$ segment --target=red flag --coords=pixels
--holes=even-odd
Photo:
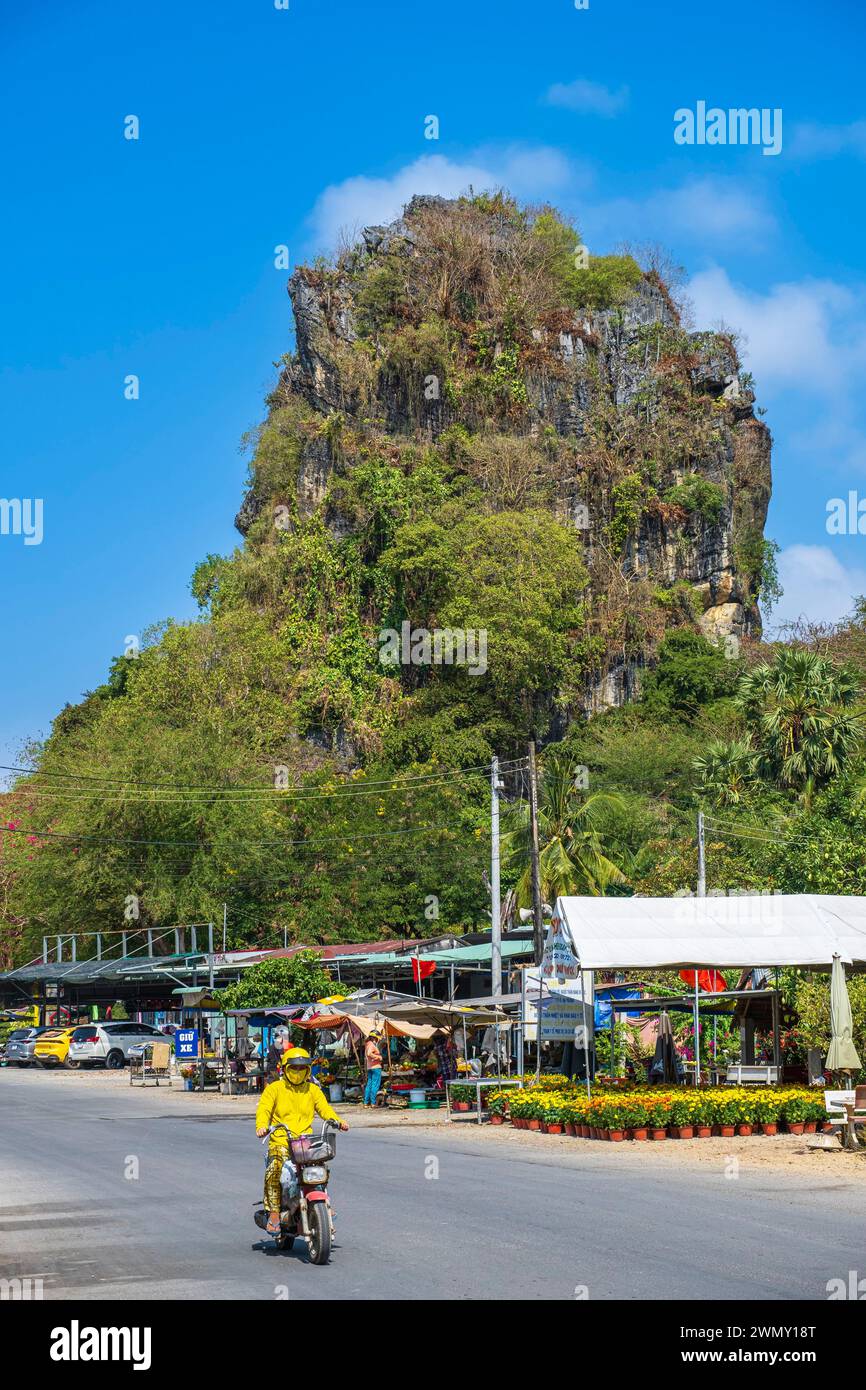
[[[709,993],[726,991],[728,987],[723,975],[719,971],[698,970],[697,975],[699,989]],[[694,988],[696,971],[692,970],[682,970],[679,977],[687,984]]]
[[[423,960],[413,956],[412,965],[413,978],[415,982],[419,982],[431,976],[434,972],[436,968],[436,962],[429,960]]]

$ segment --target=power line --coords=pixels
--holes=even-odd
[[[254,785],[219,787],[212,784],[191,784],[145,781],[76,773],[57,772],[41,768],[0,765],[0,770],[17,772],[23,775],[60,779],[80,784],[95,783],[94,795],[101,795],[106,791],[151,790],[165,793],[176,792],[186,795],[201,792],[214,797],[232,797],[247,793],[253,796],[278,796],[286,800],[330,799],[359,794],[382,794],[381,789],[396,791],[417,786],[446,784],[450,780],[473,776],[488,776],[490,767],[488,763],[465,768],[441,769],[433,772],[405,777],[396,774],[386,779],[359,780],[355,783],[346,783],[333,791],[284,788]],[[517,771],[525,760],[515,759],[501,765],[507,770]],[[32,788],[15,788],[10,794],[19,791],[27,795],[35,794]]]

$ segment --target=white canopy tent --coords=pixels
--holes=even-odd
[[[834,955],[853,968],[866,968],[866,896],[756,894],[723,896],[654,898],[566,897],[557,900],[555,913],[569,933],[582,970],[708,967],[745,967],[798,965],[830,970]]]

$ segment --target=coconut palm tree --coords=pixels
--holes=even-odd
[[[862,711],[853,709],[863,693],[857,675],[847,667],[839,668],[820,654],[800,649],[781,649],[773,661],[756,667],[742,678],[735,700],[747,723],[763,776],[797,792],[808,802],[814,789],[842,771],[860,742]]]
[[[586,795],[582,788],[581,766],[565,753],[553,752],[547,756],[540,770],[538,816],[539,842],[539,865],[542,899],[552,905],[562,895],[603,895],[610,886],[625,884],[627,880],[621,870],[604,852],[603,841],[604,816],[611,810],[624,808],[621,798],[605,793]],[[509,812],[511,827],[503,837],[504,862],[518,866],[520,872],[515,889],[518,906],[528,907],[532,901],[531,878],[531,826],[528,806],[522,802]]]

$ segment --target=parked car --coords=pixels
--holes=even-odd
[[[35,1061],[56,1066],[62,1065],[67,1062],[71,1039],[76,1029],[72,1027],[65,1028],[47,1028],[35,1041],[33,1056]]]
[[[74,1064],[100,1064],[112,1069],[121,1067],[128,1061],[130,1050],[135,1045],[154,1040],[166,1040],[160,1030],[150,1025],[128,1021],[121,1022],[105,1021],[77,1027],[73,1030],[69,1050],[69,1061]]]
[[[40,1036],[50,1030],[45,1026],[30,1026],[13,1030],[8,1036],[6,1044],[5,1059],[7,1065],[16,1065],[20,1066],[32,1064],[35,1045]]]

